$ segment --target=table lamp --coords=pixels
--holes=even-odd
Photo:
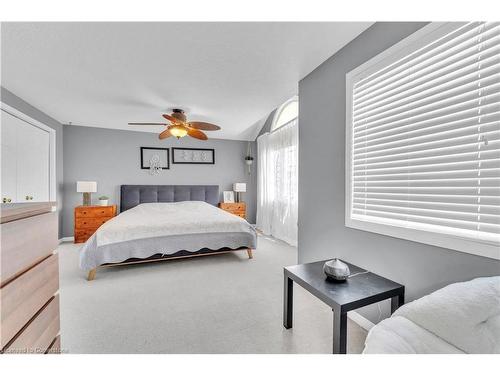
[[[97,192],[97,183],[94,181],[77,181],[77,192],[82,193],[83,193],[83,206],[87,206],[91,205],[91,193],[96,192]]]
[[[246,191],[246,183],[234,183],[233,186],[233,191],[236,192],[236,202],[241,202],[241,193],[247,192]]]

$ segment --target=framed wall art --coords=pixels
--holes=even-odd
[[[199,148],[182,148],[172,147],[172,164],[215,164],[215,149]]]
[[[170,169],[170,161],[169,148],[144,147],[140,147],[141,169]]]
[[[235,202],[234,197],[234,192],[232,191],[224,191],[223,194],[223,202],[226,203],[233,203]]]

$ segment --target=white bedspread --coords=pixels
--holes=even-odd
[[[224,211],[205,202],[197,201],[187,201],[171,203],[144,203],[128,210],[102,225],[96,233],[97,247],[116,243],[147,238],[174,235],[231,232],[243,232],[250,233],[254,231],[247,221],[235,215]]]

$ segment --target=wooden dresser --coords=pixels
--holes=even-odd
[[[117,208],[115,204],[111,206],[77,206],[74,210],[74,243],[80,243],[84,242],[104,223],[115,216]]]
[[[39,354],[60,352],[59,286],[59,273],[57,248],[58,244],[58,218],[54,201],[45,203],[23,203],[2,205],[0,219],[2,236],[0,249],[1,269],[0,281],[1,317],[0,342],[2,353],[30,353]]]
[[[223,202],[219,203],[219,208],[220,208],[235,215],[239,216],[245,219],[246,219],[246,203],[244,202],[230,203],[221,203]]]

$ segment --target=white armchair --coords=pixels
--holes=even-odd
[[[500,276],[479,278],[466,282],[451,284],[426,296],[405,305],[399,309],[389,318],[384,320],[371,329],[366,339],[364,353],[495,353],[500,353]]]

